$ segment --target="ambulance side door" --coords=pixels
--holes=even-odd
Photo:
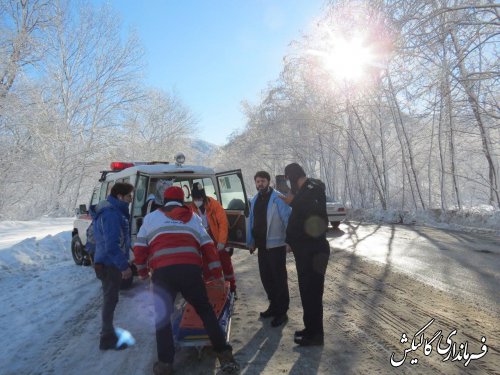
[[[216,173],[216,177],[218,188],[219,201],[225,209],[229,224],[228,242],[227,245],[239,248],[246,248],[246,238],[247,218],[249,214],[249,205],[244,184],[241,169]]]
[[[131,220],[130,225],[131,231],[132,243],[134,243],[143,220],[142,212],[142,208],[145,203],[147,197],[148,191],[147,191],[149,183],[150,176],[142,173],[138,173],[135,180],[134,193],[134,198],[131,207]]]

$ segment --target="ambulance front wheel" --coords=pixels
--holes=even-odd
[[[86,252],[85,253],[84,247],[79,236],[75,234],[72,238],[71,245],[71,250],[73,259],[76,265],[82,265],[84,264]]]
[[[92,264],[92,259],[90,255],[86,252],[84,247],[79,236],[77,234],[72,237],[71,248],[72,256],[74,261],[76,265],[79,265],[88,266]]]

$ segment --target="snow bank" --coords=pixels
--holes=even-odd
[[[32,267],[44,268],[51,264],[65,260],[71,259],[70,247],[71,241],[71,232],[65,232],[54,236],[50,235],[39,241],[34,237],[26,239],[8,249],[8,251],[0,251],[0,269],[7,271],[25,271]]]
[[[40,220],[28,221],[4,221],[0,222],[0,271],[9,273],[28,270],[33,267],[44,268],[55,263],[71,259],[70,245],[71,243],[71,233],[73,218],[45,218]]]
[[[369,222],[377,222],[399,224],[414,224],[432,227],[470,232],[485,232],[494,233],[500,235],[500,210],[496,209],[491,206],[479,206],[475,207],[465,208],[461,210],[452,210],[444,211],[437,209],[412,211],[394,210],[368,209],[358,209],[350,210],[348,214],[348,219]]]

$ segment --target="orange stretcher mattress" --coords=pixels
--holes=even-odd
[[[222,289],[219,284],[209,280],[206,284],[207,292],[210,304],[211,304],[218,319],[219,319],[222,313],[230,292],[230,283],[226,280]],[[191,304],[187,303],[181,318],[179,326],[182,329],[204,329],[203,323]]]

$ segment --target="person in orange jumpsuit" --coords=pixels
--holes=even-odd
[[[229,282],[231,291],[236,294],[236,282],[233,267],[231,260],[231,256],[226,249],[226,245],[228,236],[228,220],[224,209],[218,201],[212,198],[207,196],[203,187],[200,183],[195,183],[191,189],[191,193],[193,201],[193,211],[199,215],[205,228],[212,238],[218,251],[219,256],[223,271],[225,280]],[[205,269],[204,274],[206,275],[208,270]]]

